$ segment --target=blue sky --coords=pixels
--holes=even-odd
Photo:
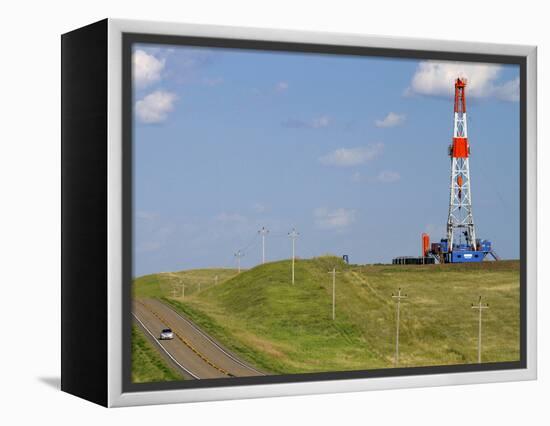
[[[391,262],[392,256],[420,254],[420,234],[427,231],[435,242],[443,237],[448,209],[450,161],[446,151],[452,136],[453,113],[451,95],[455,76],[466,76],[470,82],[467,90],[473,207],[477,236],[492,240],[496,251],[504,258],[519,258],[519,70],[518,66],[435,62],[412,60],[145,45],[134,45],[134,275],[203,267],[234,267],[234,252],[244,250],[243,267],[251,267],[261,262],[261,246],[257,231],[264,225],[270,230],[266,243],[267,260],[289,258],[291,245],[287,234],[294,226],[300,234],[296,244],[297,256],[308,257],[329,253],[348,254],[352,263]]]

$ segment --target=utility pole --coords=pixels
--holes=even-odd
[[[176,282],[175,284],[173,279],[175,279],[178,281],[180,280],[178,276],[173,273],[169,273],[168,275],[170,276],[170,283],[169,281],[170,286],[170,290],[173,298],[177,297],[176,296],[177,287],[177,283]]]
[[[287,235],[291,238],[292,242],[292,284],[296,283],[295,282],[295,241],[297,237],[298,239],[299,234],[295,229],[294,227],[291,232]]]
[[[239,250],[233,255],[235,256],[237,260],[238,271],[239,275],[241,271],[241,263],[240,265],[241,259],[244,255],[244,253],[240,250]]]
[[[472,304],[472,309],[478,309],[479,313],[478,322],[478,363],[481,363],[481,356],[482,334],[482,313],[483,309],[488,309],[490,305],[486,304],[482,304],[482,300],[481,296],[479,296],[479,300],[477,305]]]
[[[398,291],[397,295],[392,294],[392,298],[397,301],[396,314],[396,336],[395,359],[395,367],[397,367],[399,363],[399,338],[400,316],[400,307],[401,299],[403,299],[408,298],[406,294],[401,295],[401,288],[399,288]]]
[[[263,227],[257,232],[262,236],[262,264],[265,264],[265,238],[268,233],[269,235],[269,231],[267,228]]]
[[[327,273],[332,274],[332,319],[334,322],[335,318],[335,314],[336,288],[336,278],[335,280],[336,274],[336,270],[334,267],[333,270]]]

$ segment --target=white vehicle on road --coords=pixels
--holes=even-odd
[[[163,329],[160,334],[159,340],[171,340],[174,338],[174,334],[172,330],[169,328],[165,328],[167,329]]]

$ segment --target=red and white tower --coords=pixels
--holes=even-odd
[[[470,250],[477,250],[475,230],[472,209],[469,163],[470,149],[468,140],[465,89],[468,82],[462,78],[457,78],[455,82],[454,121],[454,128],[453,141],[449,148],[449,154],[451,158],[450,200],[447,227],[447,238],[449,251],[453,251],[454,245],[466,244]]]

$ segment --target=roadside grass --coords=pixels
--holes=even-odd
[[[210,334],[245,360],[266,371],[285,374],[330,371],[385,368],[393,367],[395,344],[395,303],[390,296],[400,288],[408,295],[401,308],[400,339],[400,366],[420,366],[477,363],[477,312],[470,308],[480,295],[491,307],[483,313],[483,363],[519,360],[519,261],[505,261],[463,265],[454,264],[413,266],[393,265],[347,265],[337,257],[326,257],[298,260],[296,264],[296,284],[290,283],[290,261],[286,260],[258,266],[240,274],[227,275],[220,285],[187,294],[184,300],[172,296],[167,286],[158,283],[166,279],[165,273],[136,279],[136,294],[162,298],[189,317]],[[336,320],[332,322],[332,279],[328,271],[337,268],[336,301]],[[157,286],[158,290],[145,292],[140,287],[146,285],[151,289]]]
[[[156,350],[146,338],[138,327],[134,325],[132,328],[132,361],[131,365],[132,371],[132,381],[135,383],[160,382],[168,381],[185,380],[180,373],[169,367]]]

